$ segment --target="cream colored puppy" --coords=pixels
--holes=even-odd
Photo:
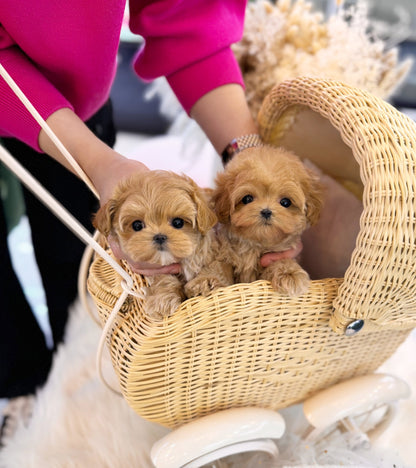
[[[218,174],[212,200],[219,220],[218,235],[221,246],[220,259],[233,267],[235,282],[251,282],[258,279],[269,280],[273,288],[279,292],[294,296],[304,293],[309,286],[309,276],[294,259],[285,259],[277,261],[264,269],[260,264],[260,258],[265,253],[283,251],[296,246],[304,229],[317,222],[322,202],[320,185],[317,177],[303,165],[299,158],[292,153],[281,148],[266,146],[247,149],[230,161],[223,172]]]
[[[215,269],[217,250],[217,242],[212,228],[217,221],[214,211],[210,207],[203,191],[188,177],[165,171],[150,171],[136,174],[118,185],[111,198],[97,213],[94,219],[94,225],[106,238],[111,234],[119,244],[120,248],[133,262],[144,262],[162,265],[177,263],[181,264],[181,272],[176,275],[157,275],[147,277],[148,284],[145,309],[147,314],[153,317],[164,317],[172,314],[185,298],[200,294],[207,295],[212,289],[226,284],[221,272],[204,276],[205,268]]]

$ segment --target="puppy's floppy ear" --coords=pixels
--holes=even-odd
[[[112,229],[114,217],[117,210],[118,204],[116,200],[111,199],[105,203],[98,211],[93,218],[92,222],[94,227],[102,234],[106,237],[109,235]]]
[[[214,211],[210,206],[210,191],[205,191],[198,186],[191,178],[187,178],[188,182],[188,187],[186,187],[188,192],[195,204],[197,209],[196,219],[196,223],[199,231],[204,235],[217,223],[217,218]]]
[[[317,174],[316,174],[308,169],[307,170],[309,177],[307,183],[304,184],[304,188],[306,199],[306,217],[309,223],[309,225],[313,226],[318,222],[323,203],[323,192],[322,185]]]
[[[231,204],[229,188],[229,184],[231,181],[225,172],[217,174],[216,183],[216,187],[213,192],[212,197],[212,202],[217,216],[220,223],[225,224],[229,221],[231,210]]]

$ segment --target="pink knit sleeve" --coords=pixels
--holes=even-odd
[[[0,27],[0,62],[10,75],[16,82],[44,119],[60,108],[66,107],[73,108],[70,104],[38,70],[22,52],[14,45],[7,46],[7,33]],[[0,76],[0,135],[14,137],[19,139],[35,149],[41,151],[38,144],[38,138],[40,127],[31,115],[20,102],[4,80]]]
[[[130,27],[132,31],[143,36],[145,40],[144,47],[140,50],[135,62],[135,70],[140,77],[146,80],[151,80],[160,76],[166,76],[173,90],[188,113],[199,98],[216,87],[230,83],[237,83],[243,86],[243,79],[238,65],[230,47],[232,43],[237,42],[242,37],[246,0],[191,0],[179,2],[170,0],[144,1],[130,0]]]

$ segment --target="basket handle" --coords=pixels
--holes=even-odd
[[[364,185],[363,208],[360,220],[360,229],[351,261],[333,304],[334,312],[331,322],[332,329],[342,334],[352,321],[365,320],[367,330],[384,328],[397,329],[410,329],[416,325],[416,302],[414,297],[416,289],[416,249],[414,243],[416,228],[416,180],[415,176],[416,160],[416,123],[386,102],[368,92],[337,81],[308,77],[300,77],[277,84],[264,100],[258,116],[260,131],[264,141],[279,145],[280,131],[284,127],[285,115],[289,115],[298,140],[302,138],[302,128],[296,125],[295,118],[289,113],[296,108],[306,108],[325,118],[339,133],[344,143],[349,146],[360,169],[360,176]],[[334,160],[337,156],[337,148],[329,148]]]

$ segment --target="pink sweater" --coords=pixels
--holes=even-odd
[[[20,86],[44,119],[60,108],[69,107],[84,121],[93,115],[108,99],[116,68],[116,57],[124,9],[124,0],[79,0],[61,1],[39,0],[0,0],[0,62]],[[130,30],[144,37],[146,43],[139,52],[134,65],[137,74],[145,80],[151,80],[160,76],[165,76],[187,112],[203,94],[221,85],[229,83],[243,84],[241,74],[229,45],[241,38],[246,0],[130,0]],[[0,136],[15,136],[39,151],[38,142],[39,126],[14,95],[0,76]]]

